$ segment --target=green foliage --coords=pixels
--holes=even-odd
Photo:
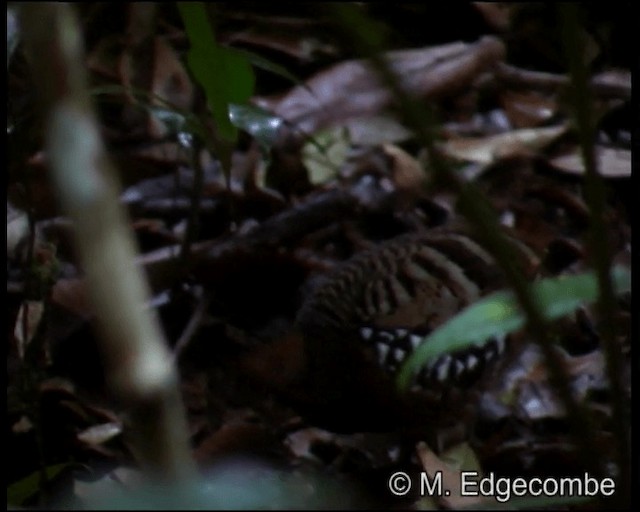
[[[270,150],[277,140],[278,133],[284,122],[283,119],[259,107],[248,105],[229,104],[229,117],[232,124],[236,127],[245,131],[253,137],[259,144],[264,151]]]
[[[526,317],[518,306],[517,300],[511,291],[500,291],[482,299],[464,310],[425,338],[409,359],[404,364],[398,376],[398,386],[402,389],[406,389],[412,377],[419,369],[430,361],[446,353],[462,349],[468,346],[482,344],[492,337],[505,335],[524,326]],[[594,274],[590,272],[579,275],[544,279],[532,285],[532,293],[546,320],[551,320],[559,318],[574,311],[579,305],[595,301],[598,295],[598,284]],[[630,271],[626,268],[618,266],[613,269],[612,276],[617,294],[630,291]]]
[[[217,44],[213,28],[208,21],[207,12],[202,2],[185,2],[177,4],[187,32],[191,45],[187,60],[189,67],[197,81],[204,89],[208,103],[216,123],[220,136],[228,141],[235,141],[237,134],[237,128],[229,121],[228,106],[232,103],[245,104],[253,93],[255,80],[252,68],[246,56],[235,50],[223,47]]]
[[[24,505],[27,501],[35,496],[40,490],[39,486],[41,475],[40,471],[36,471],[7,487],[7,502],[9,505],[18,506]],[[68,462],[49,466],[44,469],[47,481],[53,479],[69,466]]]

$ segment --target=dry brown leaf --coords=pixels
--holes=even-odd
[[[28,240],[29,230],[29,221],[26,213],[22,210],[13,207],[11,203],[7,200],[7,258],[12,259],[18,257],[20,252],[19,249],[24,246]]]
[[[491,164],[499,159],[524,155],[540,150],[561,136],[567,129],[566,124],[562,126],[516,130],[502,134],[484,137],[452,139],[441,145],[443,152],[447,155],[457,159],[475,162],[483,164]]]
[[[571,79],[566,75],[556,74],[519,68],[503,63],[498,63],[495,75],[502,81],[511,86],[526,88],[549,92],[555,92],[569,85]],[[617,69],[604,72],[591,78],[591,84],[594,94],[603,98],[619,98],[628,99],[631,95],[631,74],[629,70]]]
[[[595,150],[598,170],[601,175],[608,178],[627,178],[631,176],[631,151],[625,149],[596,146]],[[571,152],[552,158],[549,162],[559,170],[566,172],[570,174],[583,175],[585,172],[584,162],[579,148],[575,147]]]
[[[19,420],[12,425],[12,432],[22,434],[31,431],[34,427],[32,422],[28,417],[23,415]]]
[[[181,109],[187,110],[191,107],[194,97],[194,88],[189,76],[175,50],[162,37],[156,37],[154,41],[154,64],[150,90],[151,94],[160,98]],[[165,125],[151,115],[149,128],[151,137],[161,137],[166,131]],[[152,104],[161,106],[157,100],[153,99]]]
[[[417,159],[399,147],[391,144],[384,144],[382,147],[383,151],[391,160],[391,165],[393,180],[398,190],[419,192],[426,181],[426,175],[425,171]]]
[[[502,104],[511,123],[516,128],[528,128],[542,125],[548,121],[556,114],[558,107],[558,103],[551,98],[542,95],[533,91],[516,91],[508,90],[501,94]]]
[[[405,141],[411,138],[413,134],[390,114],[380,113],[382,114],[363,117],[358,117],[346,120],[344,125],[348,131],[350,139],[353,145],[368,146],[375,146],[386,143],[397,143]]]
[[[610,69],[595,76],[592,81],[592,84],[596,93],[605,96],[627,98],[631,98],[631,73],[629,70],[621,69]]]
[[[105,443],[122,433],[122,424],[115,422],[109,422],[96,425],[94,425],[78,433],[76,437],[80,441],[92,445],[96,445]]]
[[[499,31],[505,31],[509,29],[511,21],[512,5],[506,2],[472,2],[473,7],[477,9],[491,27]]]
[[[24,358],[28,345],[32,340],[40,324],[44,310],[44,305],[42,301],[24,301],[20,307],[14,327],[14,336],[17,342],[18,352],[20,359]]]
[[[545,360],[538,346],[530,343],[519,355],[517,359],[505,370],[497,389],[487,393],[485,399],[489,401],[501,400],[503,404],[515,409],[518,415],[527,421],[548,418],[559,418],[565,416],[565,410],[556,393],[550,384]],[[559,347],[557,351],[561,358],[575,396],[578,401],[584,401],[591,390],[600,389],[606,386],[606,373],[603,353],[597,350],[581,356],[571,356]]]
[[[319,441],[327,443],[334,442],[336,436],[328,431],[317,428],[311,427],[309,428],[301,429],[294,432],[287,436],[285,440],[285,444],[296,457],[303,458],[315,458],[312,452],[312,445]]]
[[[448,462],[439,457],[422,441],[416,447],[418,455],[424,470],[431,482],[439,474],[442,478],[442,487],[445,495],[436,497],[438,502],[448,508],[455,509],[475,506],[487,503],[487,499],[481,496],[462,496],[461,489],[462,470],[467,471],[471,469],[464,467],[455,462]]]
[[[303,85],[295,87],[283,97],[278,99],[256,98],[256,103],[294,124],[305,133],[314,133],[319,129],[352,118],[376,115],[388,108],[393,103],[393,94],[381,84],[374,70],[364,60],[353,60],[338,64],[314,76]],[[485,37],[472,44],[457,42],[435,47],[388,52],[386,57],[391,67],[402,81],[406,92],[417,97],[430,99],[452,96],[469,86],[476,77],[502,59],[505,51],[503,43],[495,37]]]

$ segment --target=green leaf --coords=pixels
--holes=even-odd
[[[18,506],[24,505],[27,500],[33,497],[39,492],[40,476],[40,471],[36,471],[7,487],[7,503],[11,505]],[[71,464],[67,463],[61,463],[46,467],[45,470],[47,480],[53,479],[63,470]]]
[[[271,148],[277,139],[278,133],[284,122],[282,118],[275,115],[259,107],[248,105],[229,104],[229,117],[232,124],[237,127],[245,131],[255,138],[262,147],[267,150]]]
[[[216,41],[213,29],[208,21],[206,8],[202,2],[178,2],[178,6],[191,46],[187,56],[187,63],[194,76],[205,92],[208,103],[221,136],[228,141],[235,141],[237,137],[237,130],[229,120],[228,106],[232,103],[242,104],[247,102],[253,93],[255,81],[254,73],[247,58],[238,51],[218,45]]]
[[[512,291],[499,291],[480,300],[467,308],[426,337],[404,364],[399,373],[397,382],[400,389],[407,389],[412,377],[422,366],[444,354],[470,346],[482,344],[492,337],[505,335],[522,327],[526,319]],[[544,279],[532,285],[532,293],[547,321],[559,318],[574,311],[579,305],[595,301],[598,295],[598,287],[597,280],[593,272],[578,275]],[[617,265],[612,272],[614,291],[619,294],[629,291],[631,286],[630,269]]]

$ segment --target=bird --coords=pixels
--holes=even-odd
[[[359,253],[322,277],[303,302],[297,314],[293,329],[273,346],[264,348],[250,359],[253,373],[261,374],[311,423],[335,432],[386,431],[409,425],[437,425],[439,419],[460,417],[454,397],[482,377],[486,367],[505,350],[506,339],[490,339],[482,345],[442,356],[424,368],[416,376],[408,393],[398,391],[394,380],[400,367],[427,335],[463,309],[489,293],[505,286],[506,282],[502,271],[477,237],[463,231],[443,228],[401,235]],[[507,237],[527,275],[534,276],[539,260],[533,251],[513,237]]]

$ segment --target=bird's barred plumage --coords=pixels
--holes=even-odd
[[[336,343],[336,338],[348,343],[355,339],[386,372],[393,374],[422,340],[426,334],[484,295],[504,285],[502,273],[488,252],[472,237],[456,232],[436,231],[423,234],[405,235],[381,244],[373,249],[357,255],[330,274],[309,297],[299,312],[297,323],[305,338],[311,343]],[[493,339],[482,345],[440,357],[417,375],[416,384],[426,386],[434,382],[467,383],[479,375],[487,362],[493,360],[504,348],[504,339]],[[526,259],[533,255],[519,244],[513,243],[519,255]]]

